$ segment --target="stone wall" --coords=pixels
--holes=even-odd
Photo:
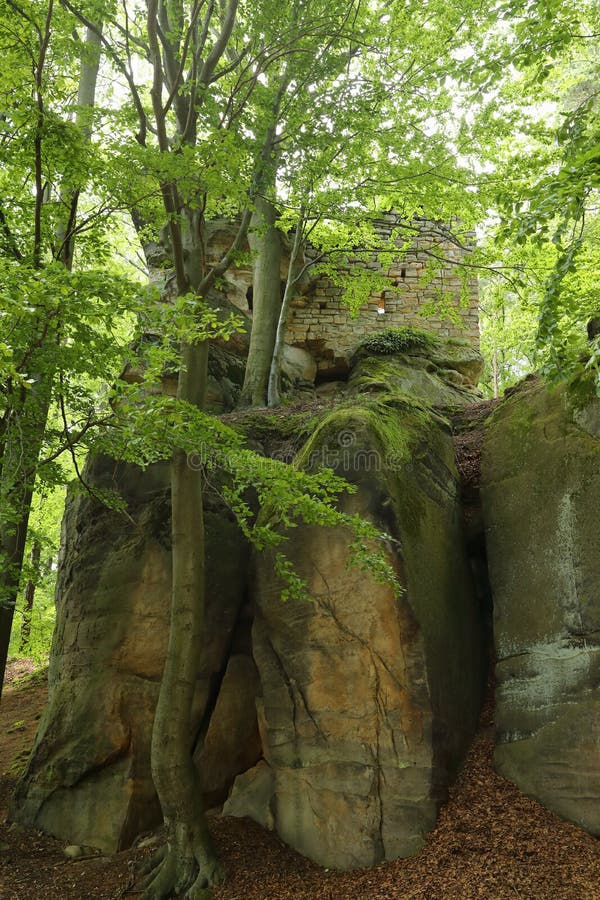
[[[349,357],[363,336],[389,327],[414,326],[434,331],[442,336],[466,339],[475,349],[479,348],[478,290],[476,277],[468,280],[466,302],[461,297],[465,289],[455,266],[470,252],[443,227],[424,221],[416,223],[419,230],[411,244],[388,266],[389,256],[382,265],[376,253],[356,260],[352,265],[368,267],[391,278],[390,289],[371,295],[354,319],[343,301],[341,289],[325,276],[316,280],[307,294],[296,299],[289,320],[287,342],[295,346],[307,347],[317,359],[320,369],[345,368]],[[388,239],[399,220],[391,214],[376,222],[376,229],[384,239]],[[439,267],[433,278],[426,283],[426,267],[432,263]],[[433,315],[424,315],[441,298],[444,311],[436,310]]]
[[[309,349],[323,372],[347,371],[349,357],[363,336],[389,327],[414,326],[437,332],[440,336],[467,340],[475,349],[479,349],[478,289],[476,277],[469,279],[465,288],[456,267],[468,256],[472,233],[455,238],[447,227],[423,220],[413,222],[414,236],[407,244],[406,237],[399,239],[398,257],[389,265],[389,253],[380,259],[377,253],[358,256],[349,265],[366,267],[389,277],[391,282],[389,290],[372,295],[353,318],[342,297],[342,289],[325,276],[312,279],[295,301],[288,321],[287,344]],[[250,311],[252,279],[251,264],[229,270],[225,278],[227,296],[240,310]],[[222,221],[214,224],[209,243],[215,258],[227,249],[231,236],[231,224]],[[388,240],[401,223],[397,215],[389,214],[375,222],[375,230],[383,240]],[[287,275],[289,256],[284,250],[280,276],[283,284]],[[427,279],[427,268],[432,264],[439,266],[432,279]]]

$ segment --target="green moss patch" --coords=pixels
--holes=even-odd
[[[382,397],[365,398],[360,401],[348,400],[333,411],[316,427],[297,457],[297,464],[302,467],[316,456],[315,451],[320,447],[336,445],[342,450],[355,450],[361,446],[359,435],[372,434],[387,465],[398,465],[410,458],[418,442],[422,439],[423,431],[432,424],[432,413],[427,407],[407,395],[397,394],[388,394]]]
[[[361,342],[357,351],[358,356],[374,356],[390,355],[412,351],[426,351],[435,347],[438,343],[437,335],[421,329],[405,326],[407,327],[389,328],[368,337]]]

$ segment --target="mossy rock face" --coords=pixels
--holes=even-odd
[[[464,376],[471,387],[476,387],[482,375],[484,362],[482,355],[467,342],[457,339],[450,339],[446,341],[441,341],[434,345],[428,352],[428,358],[441,369],[453,370]]]
[[[170,538],[169,465],[158,464],[145,471],[98,456],[86,465],[85,480],[97,488],[118,488],[128,503],[129,519],[104,507],[90,497],[70,493],[64,519],[57,591],[57,617],[49,668],[49,697],[26,770],[18,785],[10,816],[16,821],[42,829],[63,840],[112,852],[127,847],[140,832],[158,825],[161,819],[150,770],[150,743],[155,708],[168,638],[171,573]],[[207,709],[212,709],[237,625],[246,582],[248,550],[235,524],[218,508],[206,507],[207,604],[203,646],[199,657],[195,703],[195,731],[201,728]],[[222,786],[224,761],[215,752],[212,757],[219,762],[213,785],[209,771],[202,773],[207,794]]]
[[[258,808],[250,772],[236,787],[228,812],[270,822],[284,841],[321,865],[346,869],[418,853],[436,820],[438,807],[462,759],[476,725],[483,685],[479,614],[462,540],[462,523],[451,437],[448,427],[422,404],[390,394],[347,404],[323,419],[297,458],[305,469],[326,464],[357,486],[357,493],[346,497],[343,508],[371,519],[392,537],[386,552],[405,590],[399,599],[389,585],[376,583],[369,574],[347,566],[350,534],[345,528],[296,527],[286,548],[297,572],[307,581],[313,601],[282,604],[270,554],[256,554],[256,611],[253,635],[254,653],[261,680],[263,753],[272,770],[268,779],[260,768],[261,800]]]
[[[478,401],[480,397],[463,374],[450,366],[444,371],[428,356],[411,356],[407,354],[367,357],[359,360],[351,373],[348,386],[348,393],[352,395],[376,394],[386,392],[401,393],[432,406],[439,406],[451,408],[460,408]]]
[[[406,326],[388,328],[370,335],[362,340],[353,355],[353,361],[366,356],[394,355],[406,352],[411,352],[417,355],[425,353],[435,346],[438,342],[438,338],[433,332]]]
[[[498,771],[547,807],[595,834],[600,834],[600,530],[597,523],[600,504],[600,400],[592,400],[583,408],[575,408],[565,388],[550,391],[538,380],[530,379],[513,392],[495,411],[488,422],[482,462],[482,489],[491,585],[494,604],[494,625],[497,659],[496,719],[498,734],[495,758]]]

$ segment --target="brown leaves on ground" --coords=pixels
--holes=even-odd
[[[453,900],[460,898],[494,900],[600,900],[600,848],[597,840],[553,815],[492,771],[493,735],[491,700],[483,714],[480,729],[464,768],[423,851],[417,857],[349,873],[329,872],[317,867],[283,845],[275,836],[246,820],[211,818],[215,839],[230,876],[226,885],[214,893],[214,900],[317,900],[376,900],[380,898],[419,898]],[[0,850],[0,897],[17,900],[80,900],[140,896],[130,878],[130,863],[149,851],[132,849],[110,859],[92,854],[73,860],[65,858],[62,844],[32,830],[11,830],[4,824],[0,828]],[[28,724],[20,739],[32,740],[34,724],[44,702],[39,685],[33,684],[17,691],[9,685],[0,708],[0,773],[6,771],[6,721],[17,713]],[[0,790],[0,818],[4,819],[11,783],[4,775]]]

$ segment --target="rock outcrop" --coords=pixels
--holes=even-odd
[[[257,557],[256,608],[253,641],[262,686],[261,713],[265,765],[238,779],[225,813],[251,816],[262,824],[272,825],[282,839],[311,859],[328,867],[353,868],[417,853],[436,820],[438,808],[461,761],[476,726],[484,679],[480,617],[464,547],[461,513],[451,437],[447,424],[425,407],[391,394],[348,404],[325,419],[299,456],[306,466],[326,464],[357,486],[357,493],[346,501],[348,511],[369,518],[390,535],[389,558],[403,586],[402,596],[347,563],[351,534],[343,528],[296,527],[286,552],[310,590],[313,602],[283,604],[268,553]],[[389,384],[398,361],[385,360]]]
[[[150,744],[153,718],[167,644],[171,569],[168,478],[169,466],[158,464],[143,472],[135,466],[118,465],[106,458],[96,457],[86,467],[85,480],[99,490],[118,489],[127,503],[128,517],[103,507],[95,498],[72,493],[63,524],[63,549],[57,588],[57,619],[49,670],[49,701],[40,724],[26,772],[19,785],[12,807],[13,818],[64,839],[111,852],[129,845],[140,832],[161,822],[150,770]],[[232,674],[225,669],[244,603],[248,552],[236,524],[210,507],[207,512],[207,603],[205,641],[199,662],[195,710],[195,734],[211,728],[205,720],[212,710],[223,677],[228,685]],[[257,760],[251,756],[227,775],[228,760],[221,754],[212,771],[204,765],[203,780],[207,794],[224,794],[234,776]],[[254,665],[248,655],[246,669]]]
[[[347,510],[369,517],[390,535],[389,558],[404,589],[400,597],[366,573],[346,566],[350,536],[342,529],[295,528],[288,554],[314,594],[314,602],[282,604],[268,554],[254,559],[257,610],[251,645],[250,558],[242,535],[216,499],[206,498],[208,604],[203,651],[199,659],[194,731],[195,758],[208,802],[221,802],[238,775],[227,811],[251,815],[306,855],[324,864],[348,868],[418,852],[475,729],[484,678],[479,614],[464,547],[460,501],[449,425],[430,405],[463,406],[472,399],[474,350],[452,346],[453,361],[439,344],[440,361],[418,354],[376,360],[378,378],[370,378],[369,360],[362,359],[340,405],[274,414],[256,413],[234,417],[256,451],[288,461],[299,449],[304,466],[328,465],[357,485]],[[99,491],[117,487],[127,504],[128,516],[107,509],[95,499],[72,492],[65,517],[57,597],[57,623],[50,668],[50,698],[12,808],[12,817],[74,843],[114,852],[160,821],[150,770],[151,730],[167,639],[170,586],[170,547],[168,465],[156,465],[145,472],[98,457],[87,464],[86,480]],[[235,383],[237,370],[226,353],[212,356],[215,379]]]
[[[400,354],[393,357],[393,365],[389,365],[389,357],[371,356],[358,360],[351,373],[348,384],[348,393],[352,395],[361,395],[367,393],[390,392],[401,393],[429,405],[457,409],[475,403],[480,397],[473,386],[477,383],[469,375],[457,370],[448,368],[440,369],[426,350],[418,354]],[[461,350],[466,354],[476,354],[470,348],[462,346]]]
[[[595,834],[600,834],[600,531],[597,518],[600,505],[600,400],[594,399],[577,409],[565,389],[548,390],[538,379],[527,380],[498,407],[488,426],[482,462],[482,487],[491,585],[494,601],[494,631],[497,657],[496,688],[498,742],[495,757],[497,770],[547,807]]]

